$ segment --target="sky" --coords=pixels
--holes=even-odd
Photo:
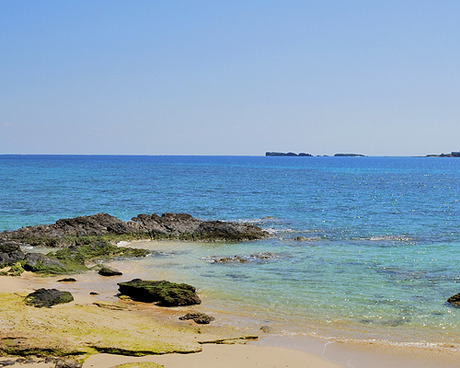
[[[109,154],[174,155],[264,155],[266,151],[305,152],[314,154],[359,153],[370,155],[422,155],[460,150],[460,1],[388,0],[383,1],[279,0],[224,1],[216,0],[121,1],[1,0],[0,5],[0,154]]]

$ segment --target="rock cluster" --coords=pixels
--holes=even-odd
[[[114,235],[134,235],[155,238],[168,238],[198,240],[225,240],[236,241],[260,239],[269,236],[266,232],[254,225],[231,222],[211,221],[200,220],[188,214],[178,213],[166,213],[161,216],[141,214],[126,222],[105,213],[100,213],[94,215],[65,219],[61,219],[50,225],[41,225],[24,227],[14,231],[6,231],[0,234],[0,244],[13,241],[18,241],[32,245],[39,244],[44,244],[52,246],[61,246],[63,241],[71,237],[80,237]]]

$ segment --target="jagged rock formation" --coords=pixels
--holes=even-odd
[[[130,235],[154,238],[167,238],[197,240],[225,240],[236,241],[260,239],[268,236],[268,233],[253,225],[232,222],[206,221],[195,218],[188,214],[182,214],[166,213],[161,216],[141,214],[126,222],[105,213],[100,213],[94,215],[65,219],[61,219],[50,225],[41,225],[24,227],[14,231],[6,231],[0,234],[0,245],[6,242],[17,241],[32,245],[45,244],[49,246],[60,246],[66,238],[90,236],[119,235]]]

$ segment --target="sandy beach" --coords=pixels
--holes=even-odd
[[[148,344],[163,345],[154,354],[138,357],[124,355],[82,351],[82,356],[90,356],[83,364],[84,368],[94,367],[103,368],[125,363],[155,362],[168,368],[183,367],[257,367],[325,368],[344,367],[387,367],[389,362],[394,367],[452,367],[459,358],[457,350],[425,347],[401,347],[343,342],[327,342],[307,337],[264,334],[257,342],[247,331],[221,326],[199,326],[191,322],[178,322],[178,316],[184,313],[186,309],[167,309],[144,304],[114,300],[114,290],[108,291],[97,287],[105,283],[109,290],[114,287],[116,281],[109,279],[100,284],[99,277],[93,272],[77,275],[81,282],[71,283],[57,283],[58,277],[41,277],[28,273],[18,277],[0,276],[0,286],[4,300],[9,296],[13,297],[10,311],[3,308],[0,313],[2,337],[18,336],[13,326],[15,322],[22,325],[21,336],[27,336],[27,328],[35,328],[36,336],[29,336],[33,343],[39,335],[41,341],[61,340],[60,347],[65,346],[66,334],[74,336],[67,343],[75,342],[84,346],[92,339],[102,347],[109,339],[112,345],[127,349],[138,344],[135,348],[144,349]],[[71,290],[76,300],[70,304],[41,309],[28,307],[21,311],[20,323],[13,312],[15,303],[28,293],[43,287]],[[20,367],[55,367],[55,362],[46,362],[37,358],[33,363],[22,362]],[[101,289],[101,294],[96,297],[88,294],[95,288]],[[73,333],[72,325],[82,330],[77,334]],[[2,357],[1,361],[17,359],[14,357]],[[150,339],[151,331],[155,331],[155,340]],[[92,325],[84,330],[89,319]],[[152,330],[141,331],[146,325]],[[80,333],[87,334],[81,339]],[[217,345],[213,341],[224,342]],[[180,353],[170,353],[175,350]]]

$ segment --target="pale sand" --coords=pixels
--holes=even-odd
[[[211,344],[203,346],[203,350],[201,353],[189,354],[171,354],[160,356],[153,356],[138,358],[116,356],[104,354],[93,355],[84,364],[83,368],[108,368],[120,363],[133,362],[142,362],[149,361],[164,365],[165,368],[238,368],[251,368],[255,367],[274,368],[338,368],[343,366],[325,360],[312,354],[301,351],[292,350],[275,347],[263,347],[251,345],[234,344],[234,345]]]
[[[85,362],[84,367],[111,367],[119,363],[149,361],[161,364],[167,368],[182,367],[194,368],[219,367],[257,367],[326,368],[341,367],[364,368],[386,368],[390,366],[394,368],[444,368],[457,366],[460,359],[460,351],[456,349],[442,349],[430,347],[398,347],[367,343],[355,344],[335,342],[329,343],[320,340],[304,337],[294,337],[266,335],[262,340],[243,345],[203,344],[198,346],[204,351],[192,354],[180,354],[152,355],[139,358],[116,355],[102,354],[93,355]],[[54,288],[71,291],[76,299],[71,305],[90,306],[96,300],[117,304],[115,294],[117,278],[102,279],[93,273],[76,275],[77,283],[57,283],[58,277],[45,278],[26,273],[19,277],[0,277],[0,289],[3,293],[26,294],[41,287]],[[113,323],[119,324],[120,330],[126,329],[125,321],[116,315],[123,316],[125,312],[127,317],[144,318],[146,313],[158,326],[158,331],[165,329],[160,338],[181,340],[182,335],[171,335],[168,326],[177,327],[177,317],[187,311],[183,309],[169,309],[135,304],[124,311],[116,311],[108,310],[102,314],[98,313],[100,319],[112,318]],[[190,333],[189,329],[203,329],[199,339],[203,342],[201,335],[207,335],[211,338],[219,335],[221,329],[223,335],[233,334],[220,326],[198,327],[189,321],[188,330],[184,329],[185,336]],[[33,314],[39,316],[43,313],[54,313],[58,316],[65,312],[66,306],[58,306],[47,310],[32,309]],[[54,367],[54,364],[36,363],[31,365],[22,364],[21,367]],[[101,293],[96,297],[89,296],[89,291],[97,289]],[[126,306],[125,302],[118,303]],[[9,358],[0,358],[1,361]]]

